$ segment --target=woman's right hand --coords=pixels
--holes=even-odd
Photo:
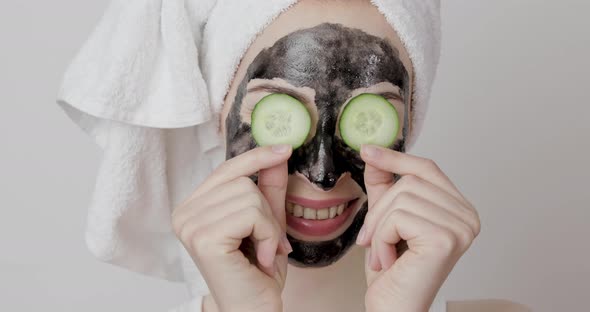
[[[258,147],[224,162],[181,204],[172,212],[172,223],[176,234],[195,262],[210,289],[215,309],[221,311],[263,311],[273,312],[282,311],[281,295],[287,274],[287,254],[292,250],[286,238],[285,199],[288,176],[287,161],[292,151],[291,146]],[[259,171],[257,185],[247,177]],[[211,297],[206,297],[204,307],[209,309],[208,302]]]

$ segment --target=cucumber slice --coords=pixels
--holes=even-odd
[[[286,94],[279,93],[275,93],[266,96],[259,101],[254,108],[251,117],[251,129],[253,137],[257,144],[261,146],[280,144],[288,144],[293,146],[293,149],[300,147],[305,141],[311,129],[311,117],[305,105],[298,100]]]
[[[371,144],[386,147],[392,146],[399,131],[399,118],[396,108],[386,98],[375,94],[365,93],[357,96],[350,100],[342,112],[339,124],[340,135],[346,144],[356,151],[360,151],[361,144]]]

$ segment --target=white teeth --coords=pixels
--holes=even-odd
[[[334,207],[330,207],[329,210],[329,218],[334,218],[337,214],[337,208],[335,205]]]
[[[344,203],[339,205],[327,208],[321,209],[317,209],[307,208],[290,202],[286,202],[286,209],[288,213],[296,217],[312,220],[322,220],[331,219],[336,217],[342,214],[348,203]]]
[[[305,207],[303,216],[306,220],[307,219],[315,220],[316,218],[316,210],[311,208],[306,208]]]
[[[341,215],[344,209],[344,204],[340,204],[342,205],[338,205],[337,208],[337,215]]]
[[[302,217],[303,215],[303,207],[299,205],[294,205],[294,209],[293,214],[295,217]]]
[[[329,215],[329,213],[330,209],[328,208],[324,209],[317,210],[317,219],[320,220],[328,219]]]

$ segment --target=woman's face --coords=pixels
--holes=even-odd
[[[243,58],[225,100],[222,116],[223,133],[226,144],[226,158],[230,159],[257,146],[250,131],[250,115],[257,102],[265,96],[274,93],[286,93],[298,99],[307,107],[312,119],[312,129],[305,143],[294,151],[288,163],[289,177],[286,202],[287,216],[287,233],[294,250],[289,256],[291,264],[301,266],[326,266],[341,258],[354,243],[367,211],[366,194],[363,177],[364,163],[357,152],[344,143],[338,131],[338,123],[343,107],[355,96],[362,93],[372,93],[384,96],[396,109],[399,115],[401,128],[392,149],[405,152],[404,138],[408,136],[411,92],[411,74],[407,55],[394,32],[381,14],[368,1],[335,2],[302,1],[280,16],[260,34]],[[322,14],[316,14],[321,8]]]

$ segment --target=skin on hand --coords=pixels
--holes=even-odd
[[[211,296],[205,298],[204,305],[208,311],[262,311],[275,312],[282,309],[281,293],[286,279],[287,261],[287,254],[292,250],[285,235],[285,212],[284,201],[287,185],[287,160],[291,153],[291,146],[268,146],[254,149],[237,157],[223,163],[172,213],[172,221],[175,232],[197,265],[211,291]],[[259,184],[257,185],[247,176],[259,172]],[[246,243],[252,243],[249,249],[244,248]]]
[[[357,244],[368,247],[366,269],[368,288],[366,298],[367,311],[427,311],[440,287],[456,263],[480,233],[480,222],[478,213],[473,206],[460,192],[432,160],[411,155],[376,146],[362,145],[361,154],[366,163],[365,178],[369,200],[369,211],[357,240]],[[395,246],[403,240],[407,242],[407,249],[399,254]],[[394,173],[402,177],[394,184]]]

